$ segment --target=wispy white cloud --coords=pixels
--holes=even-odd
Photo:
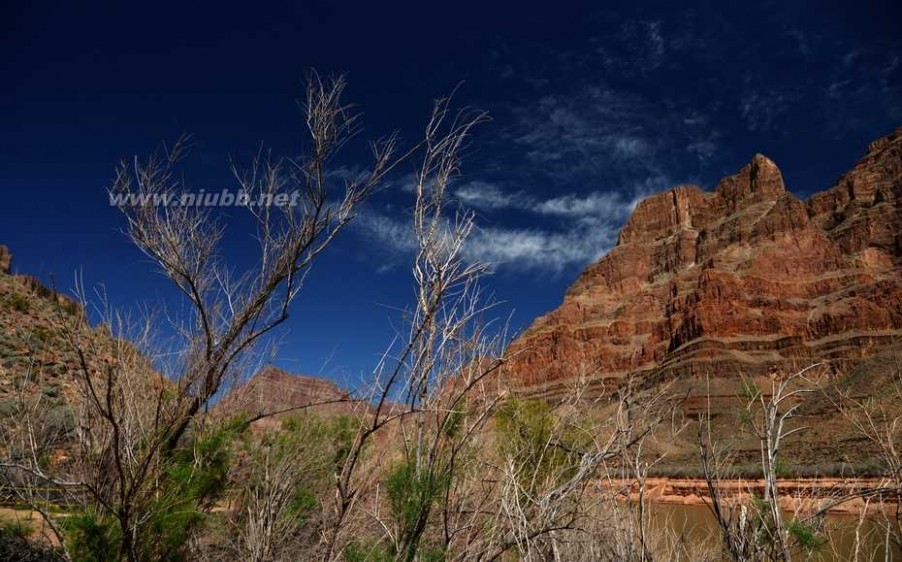
[[[518,229],[489,228],[477,230],[468,242],[464,252],[469,259],[482,261],[493,265],[498,269],[510,271],[536,271],[558,273],[568,268],[581,267],[597,259],[611,247],[616,239],[617,228],[598,225],[590,229],[581,222],[578,227],[567,231],[557,231]]]
[[[375,240],[379,242],[381,246],[393,252],[407,253],[416,249],[416,243],[410,221],[401,221],[386,214],[367,210],[359,214],[354,224],[368,234],[373,236]]]
[[[497,270],[505,272],[529,271],[555,274],[571,268],[584,266],[598,258],[611,248],[616,238],[619,225],[578,221],[570,229],[560,230],[516,228],[493,226],[474,229],[464,247],[464,257],[469,261],[487,263]],[[403,217],[393,217],[372,213],[363,213],[357,222],[357,228],[362,230],[367,238],[399,265],[416,250],[416,242],[408,221]]]
[[[664,105],[645,96],[600,83],[594,83],[563,91],[543,95],[538,99],[512,108],[514,126],[505,131],[503,138],[509,145],[521,147],[524,164],[536,176],[573,186],[590,182],[602,182],[606,184],[626,184],[664,176],[705,164],[719,149],[720,135],[708,118],[689,108]]]
[[[648,194],[648,186],[634,186],[629,194],[625,195],[617,191],[584,193],[578,194],[572,193],[546,199],[538,199],[520,191],[505,191],[494,184],[482,181],[469,182],[454,190],[455,198],[467,207],[482,211],[495,211],[510,209],[553,217],[573,218],[616,219],[621,218],[625,210],[629,210],[634,203],[635,193]]]
[[[501,271],[529,271],[547,273],[558,273],[568,269],[582,267],[598,259],[614,245],[620,228],[641,198],[653,191],[667,186],[667,180],[657,178],[619,191],[570,194],[544,199],[529,196],[521,191],[506,191],[491,183],[476,181],[464,184],[454,190],[455,198],[466,207],[500,215],[507,211],[516,210],[534,215],[535,228],[505,226],[500,218],[485,226],[481,220],[464,247],[464,258],[489,264]],[[366,237],[399,261],[412,255],[416,247],[409,219],[394,208],[380,211],[370,210],[359,217],[356,226],[364,232]]]
[[[635,205],[635,197],[625,197],[617,192],[593,192],[585,195],[570,194],[543,201],[537,204],[536,211],[542,214],[573,218],[588,219],[595,221],[614,221],[622,219]]]
[[[473,181],[465,184],[454,191],[455,196],[463,205],[479,210],[488,211],[509,208],[530,208],[533,204],[532,200],[522,192],[504,192],[496,184],[480,181]]]

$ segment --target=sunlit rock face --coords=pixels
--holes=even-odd
[[[761,154],[709,192],[694,186],[680,186],[642,201],[622,229],[617,245],[602,259],[588,267],[572,285],[558,308],[537,319],[509,348],[512,357],[503,374],[516,386],[552,396],[576,378],[617,386],[629,374],[656,375],[666,379],[683,377],[757,375],[828,359],[836,369],[847,368],[858,359],[895,345],[902,333],[902,135],[902,129],[871,144],[865,156],[830,189],[802,201],[786,190],[779,167]]]

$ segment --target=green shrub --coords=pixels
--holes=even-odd
[[[139,559],[157,562],[183,562],[187,560],[187,544],[193,532],[204,522],[207,508],[217,500],[225,488],[232,455],[232,446],[236,433],[235,427],[194,434],[189,442],[175,451],[161,479],[156,485],[154,495],[133,514],[136,521],[142,521],[135,542]],[[121,545],[121,530],[117,521],[109,516],[87,511],[66,518],[64,527],[73,562],[97,562],[110,560],[110,553],[118,553]]]
[[[798,520],[794,519],[787,523],[787,529],[800,547],[808,551],[812,551],[817,549],[824,544],[824,540],[818,536],[816,529],[812,526]]]
[[[392,549],[388,546],[372,542],[358,541],[348,544],[343,551],[343,558],[345,562],[395,562],[399,557],[392,553]],[[416,559],[422,562],[442,562],[447,559],[444,550],[434,548],[425,548],[418,552]]]
[[[53,341],[59,334],[54,329],[37,326],[31,331],[30,340],[39,347],[42,347]]]
[[[81,306],[77,302],[70,300],[66,298],[61,298],[61,307],[62,311],[70,316],[77,316],[81,310]]]
[[[796,476],[795,470],[788,463],[782,459],[777,459],[774,471],[777,477],[782,478],[787,478],[791,477]]]
[[[60,385],[51,385],[42,389],[42,396],[49,398],[59,398],[61,389]]]
[[[31,309],[31,304],[28,298],[18,293],[11,293],[6,295],[2,301],[4,308],[16,311],[22,313],[26,313]]]
[[[452,439],[458,435],[463,425],[466,418],[466,412],[464,407],[460,406],[449,413],[444,422],[443,431],[442,430],[443,436]]]
[[[345,547],[343,551],[343,557],[346,562],[393,562],[395,558],[386,546],[374,543],[362,542],[352,542]]]
[[[403,534],[415,534],[421,518],[428,514],[432,506],[441,496],[447,488],[451,479],[447,477],[439,477],[428,471],[418,471],[414,462],[405,460],[392,467],[388,472],[385,483],[388,498],[392,517]]]
[[[505,402],[500,408],[496,416],[502,454],[517,462],[520,485],[526,493],[532,493],[544,485],[562,481],[572,475],[579,465],[580,452],[587,438],[571,427],[558,423],[551,409],[545,401],[533,399],[513,399]]]
[[[119,528],[111,518],[104,517],[91,511],[79,512],[62,519],[61,525],[65,532],[68,550],[73,562],[105,562],[111,559],[111,555],[119,552],[120,535]]]
[[[70,436],[75,428],[74,414],[69,406],[64,404],[48,410],[45,420],[45,430],[52,436],[63,438]]]
[[[754,381],[748,380],[743,380],[738,391],[738,396],[747,401],[752,401],[756,400],[761,396],[762,392],[759,386]]]
[[[336,467],[342,466],[351,450],[358,431],[362,423],[360,419],[356,417],[348,415],[342,415],[332,420],[328,428],[329,435],[334,448],[333,462]]]
[[[20,400],[16,399],[7,399],[9,400],[0,401],[0,418],[5,417],[9,417],[13,416],[18,415],[22,408],[22,404]]]
[[[753,419],[751,412],[745,409],[739,409],[736,415],[741,428],[747,429],[752,427]]]
[[[319,507],[320,503],[318,497],[311,491],[302,489],[295,492],[285,512],[286,517],[299,525],[303,525],[307,523],[309,516],[312,513]]]

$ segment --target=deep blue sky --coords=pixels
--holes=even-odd
[[[88,285],[104,285],[113,302],[123,307],[164,302],[178,310],[166,283],[120,233],[124,222],[109,205],[105,192],[119,158],[144,153],[184,131],[194,134],[195,148],[187,165],[188,182],[199,188],[235,187],[227,172],[228,157],[246,162],[262,142],[288,156],[301,151],[303,136],[296,103],[306,69],[349,74],[349,98],[363,110],[367,135],[375,137],[398,129],[403,139],[414,141],[434,99],[463,81],[457,101],[488,110],[494,119],[475,138],[454,191],[461,202],[478,212],[480,229],[468,249],[469,255],[496,262],[496,274],[487,282],[517,329],[554,306],[581,269],[609,249],[636,198],[683,182],[709,187],[761,151],[779,163],[791,191],[803,196],[827,187],[862,154],[867,142],[902,125],[902,9],[898,2],[798,3],[701,3],[689,9],[662,3],[500,3],[483,1],[475,4],[310,2],[197,5],[193,3],[19,3],[0,12],[3,84],[0,97],[0,241],[13,249],[16,270],[55,278],[58,287],[68,289],[78,269]],[[294,371],[352,380],[371,367],[391,337],[396,310],[410,301],[409,254],[403,242],[410,201],[401,177],[394,188],[369,203],[358,224],[346,232],[317,265],[285,331],[278,363]],[[250,233],[232,228],[232,248],[242,248]],[[339,164],[353,170],[357,153],[351,150]],[[249,257],[230,248],[237,260]]]

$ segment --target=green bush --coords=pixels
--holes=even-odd
[[[787,529],[800,547],[808,551],[813,551],[823,545],[825,541],[818,535],[816,529],[812,526],[798,520],[794,519],[787,523]]]
[[[302,489],[295,492],[286,510],[284,516],[298,525],[303,525],[307,523],[310,515],[319,507],[320,503],[318,498],[311,490]]]
[[[0,401],[0,418],[5,417],[9,417],[13,416],[18,415],[22,408],[22,404],[20,400],[16,399],[7,399],[9,400]]]
[[[752,401],[756,400],[761,396],[762,392],[759,386],[754,381],[748,380],[743,380],[738,391],[738,396],[747,401]]]
[[[154,495],[133,514],[135,521],[142,521],[135,542],[139,559],[156,562],[183,562],[187,560],[187,544],[193,532],[204,522],[207,508],[212,505],[225,489],[232,456],[232,446],[237,430],[230,426],[223,429],[195,434],[185,445],[175,451],[160,481],[156,484]],[[65,535],[74,562],[98,562],[110,560],[110,553],[118,553],[121,546],[121,530],[117,521],[108,515],[88,511],[65,518]]]
[[[49,398],[59,398],[61,389],[60,385],[51,385],[42,389],[42,396]]]
[[[388,546],[372,542],[359,541],[348,544],[343,551],[343,558],[345,562],[394,562],[399,559]],[[421,562],[443,562],[447,558],[443,550],[436,548],[427,548],[419,550],[416,559]]]
[[[496,416],[501,451],[504,456],[514,459],[519,469],[518,474],[520,484],[525,492],[532,493],[545,484],[552,484],[568,479],[579,466],[580,452],[587,438],[571,427],[558,423],[551,409],[545,401],[533,399],[513,399],[505,402],[500,408]]]
[[[32,331],[30,335],[30,341],[40,347],[46,346],[47,344],[52,342],[60,334],[55,330],[50,328],[46,328],[42,326],[37,326]]]
[[[28,538],[35,530],[27,523],[18,519],[10,519],[0,517],[0,533],[11,536],[23,538]]]
[[[26,313],[30,310],[31,304],[28,298],[18,293],[8,293],[2,301],[4,308],[16,311],[22,313]]]
[[[75,513],[63,519],[61,525],[65,532],[68,549],[72,562],[105,562],[111,559],[112,554],[119,552],[120,534],[119,529],[114,520],[89,511]]]
[[[81,310],[81,306],[77,302],[70,300],[64,297],[61,301],[61,308],[64,312],[70,316],[77,316]]]
[[[447,488],[450,482],[450,478],[437,476],[428,471],[418,471],[414,462],[406,460],[399,463],[390,469],[386,478],[385,484],[392,517],[403,534],[415,534],[421,518],[428,514],[431,507],[441,496]]]
[[[451,438],[458,436],[466,418],[466,411],[464,407],[458,407],[457,409],[450,411],[444,422],[442,433],[444,437]]]
[[[327,431],[328,431],[334,450],[333,461],[335,466],[339,467],[343,465],[352,447],[358,431],[362,423],[360,419],[356,417],[348,415],[342,415],[331,421]]]
[[[352,542],[345,547],[343,551],[343,557],[346,562],[393,562],[395,558],[386,546],[374,543],[360,542]]]

